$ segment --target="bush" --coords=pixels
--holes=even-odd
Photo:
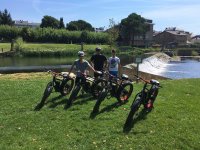
[[[13,27],[5,25],[1,25],[0,28],[0,39],[2,39],[2,38],[9,42],[13,39],[15,39],[20,36],[22,37],[24,41],[28,42],[47,43],[65,43],[69,44],[74,43],[79,43],[84,42],[90,44],[107,44],[108,38],[108,34],[106,33],[99,33],[84,31],[69,31],[65,29],[42,28],[35,28],[37,29],[30,28],[24,27],[26,28],[21,28]]]
[[[18,37],[15,42],[15,49],[18,53],[23,47],[23,43],[24,44],[22,37]]]
[[[191,55],[194,56],[199,56],[199,53],[197,51],[193,50]]]

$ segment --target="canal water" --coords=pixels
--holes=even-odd
[[[66,70],[66,68],[70,68],[70,65],[79,57],[73,56],[69,57],[28,57],[30,58],[24,57],[21,58],[17,57],[8,57],[0,58],[0,73],[6,73],[23,72],[32,72],[43,71],[51,69],[62,70]],[[122,66],[133,62],[134,58],[133,56],[123,55],[120,56]],[[86,56],[85,59],[88,60],[91,58]]]
[[[163,76],[175,79],[188,78],[200,78],[200,62],[195,60],[191,60],[187,59],[188,60],[184,60],[180,62],[171,62],[165,66],[164,70],[159,74],[162,76]]]

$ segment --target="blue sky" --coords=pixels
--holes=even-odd
[[[71,21],[82,19],[90,23],[94,27],[104,27],[108,28],[109,24],[109,19],[113,18],[116,23],[118,23],[125,18],[130,14],[134,12],[146,18],[153,20],[154,26],[154,30],[163,31],[167,27],[177,27],[193,33],[194,34],[200,34],[200,19],[199,21],[200,0],[0,0],[0,9],[2,12],[6,7],[11,14],[13,20],[27,20],[30,22],[41,22],[42,17],[45,15],[49,15],[54,17],[58,19],[63,16],[65,24]]]

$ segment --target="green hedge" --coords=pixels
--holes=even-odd
[[[1,25],[0,28],[0,39],[4,38],[2,39],[5,41],[9,41],[9,42],[13,39],[15,39],[20,36],[21,37],[22,37],[24,41],[29,42],[48,43],[65,43],[69,44],[74,43],[79,43],[83,42],[89,44],[93,43],[94,44],[107,44],[108,38],[108,34],[106,33],[98,33],[86,31],[69,31],[65,29],[61,29],[43,28],[35,28],[37,29],[29,28],[19,28],[11,26],[3,25]]]

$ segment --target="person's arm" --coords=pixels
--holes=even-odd
[[[122,72],[122,68],[120,67],[122,67],[120,62],[120,58],[118,62],[118,66],[119,76],[120,76]]]
[[[94,62],[93,64],[94,58],[94,56],[92,56],[89,62],[90,63],[93,68],[94,66]]]
[[[74,67],[74,64],[76,63],[73,63],[68,74],[68,76],[69,76]]]
[[[104,64],[104,68],[107,68],[108,64],[108,61],[106,57],[105,56]]]
[[[94,71],[92,72],[96,72],[96,71],[93,66],[92,66],[88,63],[89,68],[92,70]]]
[[[107,69],[109,72],[109,65],[110,67],[109,58],[107,61]]]

